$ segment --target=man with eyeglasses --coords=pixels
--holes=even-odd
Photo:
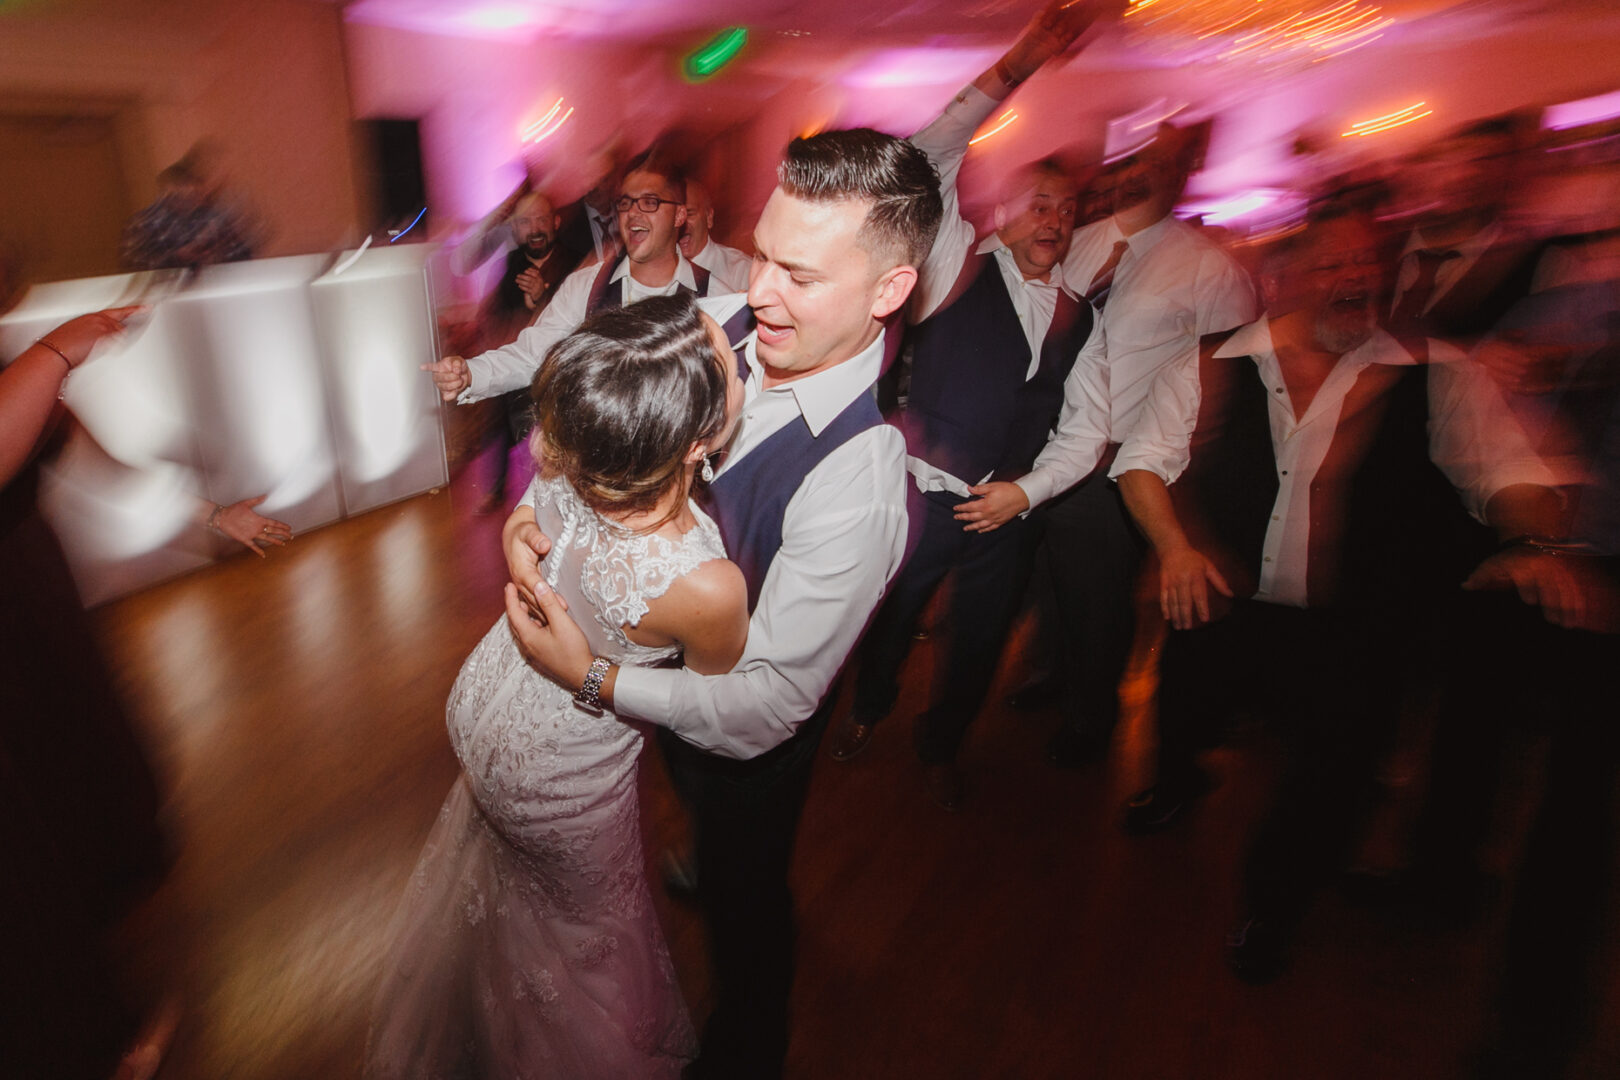
[[[509,345],[466,359],[453,355],[422,367],[430,372],[444,400],[465,404],[527,386],[549,349],[579,326],[590,315],[605,308],[626,305],[654,296],[669,296],[682,289],[702,297],[709,293],[710,273],[690,263],[677,248],[679,232],[686,219],[686,184],[680,170],[651,150],[629,164],[615,205],[623,251],[613,261],[582,267],[565,279],[538,320]]]

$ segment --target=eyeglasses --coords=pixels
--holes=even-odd
[[[634,197],[627,195],[620,196],[614,204],[616,210],[621,213],[628,212],[633,205],[647,213],[656,213],[662,205],[681,205],[680,201],[662,199],[655,195],[648,194]]]

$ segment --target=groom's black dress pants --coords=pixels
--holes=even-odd
[[[700,1077],[763,1080],[780,1075],[788,1044],[788,1004],[794,970],[795,923],[787,873],[816,751],[827,723],[836,689],[788,741],[754,759],[739,761],[700,751],[663,728],[657,733],[674,785],[692,815],[695,830],[699,896],[708,930],[716,987],[715,1006],[704,1029],[700,1057],[693,1072]]]

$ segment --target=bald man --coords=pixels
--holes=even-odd
[[[749,274],[752,263],[752,257],[737,249],[718,243],[710,235],[716,216],[710,192],[699,181],[687,179],[686,220],[679,237],[679,247],[682,255],[693,264],[708,270],[717,282],[724,286],[723,291],[745,292],[749,286]]]

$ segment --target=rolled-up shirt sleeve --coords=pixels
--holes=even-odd
[[[617,714],[664,726],[697,747],[731,758],[753,758],[786,740],[817,708],[883,595],[903,556],[906,534],[904,442],[897,430],[884,425],[857,436],[835,451],[813,471],[789,503],[784,516],[782,545],[771,564],[750,622],[746,649],[732,673],[708,677],[686,669],[620,668],[613,696]]]
[[[1489,376],[1454,346],[1433,339],[1429,343],[1429,378],[1430,400],[1429,447],[1431,459],[1456,488],[1467,511],[1479,521],[1485,522],[1485,509],[1491,498],[1503,489],[1522,483],[1553,488],[1560,481],[1534,449]]]
[[[1030,472],[1016,481],[1034,509],[1086,477],[1096,466],[1110,440],[1110,402],[1107,387],[1105,330],[1101,319],[1095,321],[1092,330],[1065,380],[1064,397],[1056,428],[1036,458]]]
[[[932,248],[919,269],[919,279],[910,309],[912,321],[920,321],[934,312],[950,292],[976,239],[975,228],[962,218],[957,187],[959,173],[970,139],[999,103],[973,86],[969,85],[957,94],[936,119],[912,136],[909,141],[924,152],[939,173],[944,212]]]
[[[1166,365],[1154,380],[1147,397],[1109,472],[1113,480],[1133,469],[1151,472],[1170,486],[1184,472],[1190,462],[1190,446],[1200,404],[1200,391],[1198,354],[1195,348],[1189,356]]]

